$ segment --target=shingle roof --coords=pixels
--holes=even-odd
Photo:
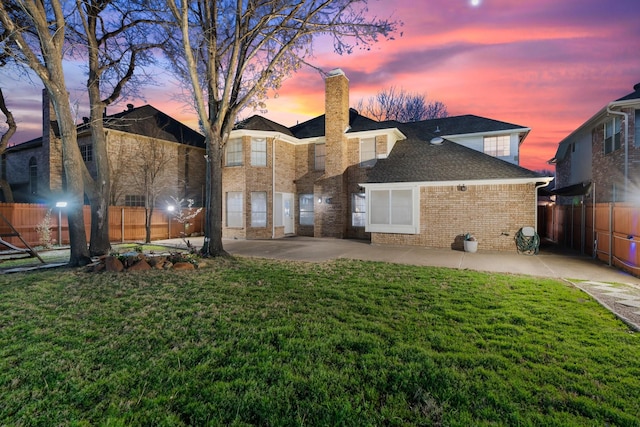
[[[431,119],[418,122],[408,123],[407,124],[426,131],[434,131],[439,130],[441,135],[451,135],[468,134],[484,132],[501,131],[523,129],[527,127],[473,115],[461,115],[442,118]]]
[[[514,164],[502,160],[445,139],[439,146],[429,143],[437,133],[421,131],[421,127],[414,124],[399,124],[399,130],[407,135],[407,139],[397,142],[387,159],[379,159],[370,171],[367,182],[372,183],[399,182],[417,182],[491,180],[527,178],[538,178],[542,175]]]
[[[640,83],[637,83],[639,84],[634,85],[634,92],[631,93],[621,98],[616,100],[617,101],[623,101],[627,100],[640,99]]]
[[[145,105],[137,108],[131,108],[120,113],[112,115],[106,117],[104,123],[105,128],[136,134],[203,148],[205,147],[205,137],[197,132],[150,105]],[[79,130],[88,129],[88,125],[80,125]]]
[[[300,139],[318,137],[325,135],[325,114],[317,117],[289,128],[294,136]],[[354,109],[350,109],[349,114],[349,124],[350,128],[347,133],[371,130],[385,129],[396,126],[389,126],[389,123],[381,122],[376,121],[361,115]]]
[[[235,130],[244,129],[277,132],[291,136],[293,135],[290,129],[280,124],[270,120],[262,116],[254,115],[236,124],[234,127]]]

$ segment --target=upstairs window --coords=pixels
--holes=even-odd
[[[323,143],[317,143],[319,144],[315,144],[315,170],[324,170],[325,168],[326,148],[325,150],[326,145]]]
[[[621,148],[621,118],[618,116],[614,116],[613,118],[604,123],[604,154],[610,153],[620,148]]]
[[[635,122],[634,146],[636,147],[640,147],[640,110],[635,110]]]
[[[242,139],[240,138],[228,140],[226,148],[226,166],[239,166],[243,164],[243,160]]]
[[[251,138],[251,166],[267,166],[267,143],[266,138]]]
[[[86,145],[81,145],[80,148],[81,155],[84,162],[92,162],[93,160],[93,155],[92,144],[88,144]]]
[[[371,167],[375,164],[376,160],[376,143],[375,138],[368,138],[360,140],[360,167]]]
[[[503,135],[499,136],[484,137],[484,153],[494,157],[506,157],[510,156],[510,135]]]

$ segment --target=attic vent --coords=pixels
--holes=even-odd
[[[437,136],[430,140],[430,143],[433,145],[440,145],[445,140],[441,137]]]

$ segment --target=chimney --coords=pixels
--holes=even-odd
[[[345,134],[349,127],[349,81],[344,73],[341,69],[335,69],[329,72],[325,80],[325,124],[326,154],[325,171],[328,176],[343,174],[347,166],[347,142]]]
[[[48,176],[48,187],[51,192],[57,192],[62,191],[63,187],[62,143],[59,137],[59,130],[56,113],[46,87],[42,92],[43,136],[42,134],[43,149],[48,159],[47,163],[42,165],[43,171],[42,176]]]

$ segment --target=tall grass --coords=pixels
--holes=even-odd
[[[508,275],[343,260],[321,264],[239,259],[212,261],[207,268],[191,272],[150,272],[134,274],[95,274],[62,270],[0,277],[0,425],[276,425],[452,425],[601,425],[640,426],[640,339],[622,323],[580,291],[560,281]]]

